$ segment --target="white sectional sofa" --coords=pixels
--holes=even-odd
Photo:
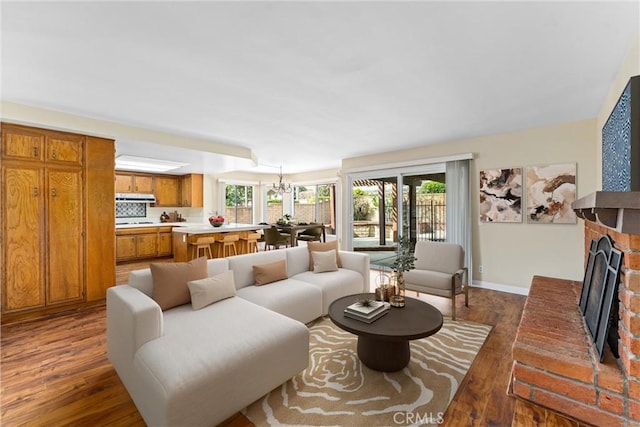
[[[342,267],[336,271],[317,273],[309,271],[309,253],[306,247],[295,247],[282,250],[261,252],[221,259],[207,260],[207,273],[211,277],[230,269],[233,273],[236,290],[235,295],[197,310],[186,304],[163,311],[153,298],[153,279],[150,268],[130,272],[129,284],[109,288],[107,292],[107,354],[147,424],[151,426],[212,426],[221,422],[286,381],[305,368],[308,362],[309,333],[305,323],[327,314],[330,303],[343,296],[369,291],[369,256],[361,253],[339,251]],[[287,279],[256,287],[252,266],[286,260]]]

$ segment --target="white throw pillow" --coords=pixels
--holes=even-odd
[[[313,272],[316,273],[335,271],[339,270],[338,269],[336,255],[335,251],[329,251],[319,252],[313,251],[311,252],[313,260]]]
[[[187,283],[191,296],[192,306],[194,310],[198,310],[216,302],[236,295],[236,291],[232,269],[220,274],[203,279],[191,281]]]

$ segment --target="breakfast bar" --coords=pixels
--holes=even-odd
[[[241,239],[256,231],[261,230],[265,227],[264,225],[244,224],[224,224],[218,227],[200,224],[200,225],[181,227],[177,227],[173,229],[173,253],[175,262],[182,262],[191,260],[197,257],[192,250],[193,246],[199,238],[208,237],[213,241],[222,241],[225,236],[233,235],[238,236],[238,241],[234,243],[237,254],[241,254],[246,253],[246,248]],[[220,257],[224,254],[217,254],[212,247],[211,252],[214,257]]]

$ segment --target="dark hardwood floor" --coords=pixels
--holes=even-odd
[[[0,425],[5,426],[64,426],[68,425],[117,426],[143,426],[144,422],[106,356],[106,324],[104,304],[30,321],[1,325],[1,412]],[[492,325],[493,329],[446,413],[444,426],[576,426],[580,425],[549,412],[509,397],[506,392],[511,368],[511,347],[526,297],[476,288],[470,288],[470,308],[464,308],[462,296],[458,298],[457,310],[459,318]],[[118,266],[117,283],[126,283],[129,270],[146,267],[149,263],[133,263]],[[226,422],[225,426],[240,427],[253,425],[244,417],[238,414]],[[447,300],[431,301],[441,309],[447,310]]]

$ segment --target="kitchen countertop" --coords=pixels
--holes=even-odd
[[[241,231],[258,230],[270,227],[267,225],[245,224],[230,223],[232,224],[225,224],[219,227],[214,227],[209,224],[194,224],[193,226],[181,227],[173,229],[173,232],[191,234],[200,234],[219,233]]]
[[[126,224],[116,224],[116,229],[136,228],[155,227],[162,227],[166,226],[179,227],[188,227],[190,226],[203,227],[207,224],[203,223],[198,223],[176,222],[163,222],[165,223],[157,222],[152,223],[144,223],[132,224],[134,223]]]
[[[214,227],[207,223],[198,223],[194,222],[190,223],[186,222],[164,222],[166,223],[154,222],[156,223],[120,224],[116,224],[116,229],[144,228],[161,227],[169,226],[174,227],[173,231],[176,232],[191,234],[198,234],[215,233],[239,231],[257,230],[270,227],[265,225],[245,224],[238,224],[234,223],[230,224],[225,224],[220,227]]]

